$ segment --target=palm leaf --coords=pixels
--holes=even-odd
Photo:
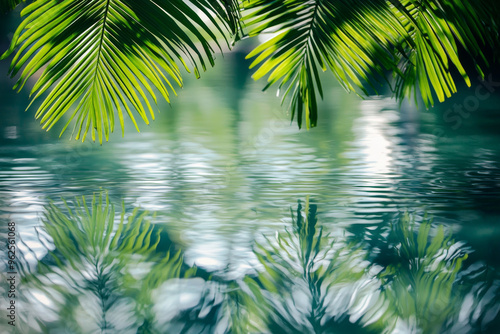
[[[490,1],[484,1],[472,4],[458,0],[445,1],[385,0],[311,0],[307,1],[291,0],[252,0],[244,3],[243,19],[249,28],[249,35],[254,36],[264,33],[272,33],[274,37],[260,45],[249,54],[249,58],[256,57],[251,66],[261,65],[253,76],[256,80],[268,75],[268,84],[264,89],[279,82],[279,92],[284,89],[283,100],[289,96],[292,121],[296,114],[299,128],[305,113],[306,127],[315,126],[317,122],[317,95],[323,96],[319,74],[319,69],[326,71],[328,67],[347,91],[358,90],[367,95],[370,89],[376,88],[384,78],[385,71],[390,70],[396,78],[393,90],[398,99],[409,96],[418,88],[426,106],[433,105],[434,93],[440,101],[457,91],[452,74],[456,69],[470,86],[470,79],[459,58],[459,46],[465,48],[477,63],[486,60],[482,50],[485,44],[496,44],[498,20],[494,19],[497,8],[488,14],[486,10]]]
[[[400,48],[405,50],[404,54],[399,58],[400,75],[396,76],[395,92],[397,97],[409,96],[413,94],[416,98],[418,89],[424,102],[427,107],[434,105],[433,95],[437,96],[438,101],[442,102],[457,91],[452,71],[457,71],[469,87],[471,83],[469,75],[462,64],[463,55],[459,55],[459,46],[465,48],[475,63],[477,71],[483,76],[482,64],[489,65],[483,51],[486,45],[493,45],[497,43],[493,33],[487,30],[491,27],[496,27],[497,23],[493,21],[488,24],[484,20],[493,16],[485,11],[490,6],[488,1],[480,1],[475,4],[458,0],[450,1],[436,1],[392,0],[394,14],[400,17],[400,22],[405,28],[409,39],[404,40],[400,38]]]
[[[1,58],[8,56],[17,50],[10,68],[11,76],[20,75],[15,87],[21,89],[38,70],[43,71],[29,94],[34,96],[31,103],[48,91],[49,93],[37,111],[36,116],[47,130],[53,127],[63,115],[72,110],[70,118],[63,130],[75,119],[74,131],[76,138],[84,140],[89,130],[93,141],[97,138],[102,143],[103,137],[107,140],[115,125],[115,110],[123,133],[125,112],[139,130],[134,114],[148,124],[149,118],[154,119],[154,105],[157,101],[156,93],[169,102],[171,92],[175,94],[173,83],[182,86],[182,78],[178,62],[189,72],[190,65],[198,78],[200,70],[214,64],[213,47],[208,40],[217,40],[216,32],[226,37],[230,33],[235,33],[238,28],[236,23],[238,13],[234,11],[235,0],[216,1],[193,0],[188,3],[182,0],[145,0],[141,1],[123,0],[74,0],[68,1],[38,0],[21,11],[25,18],[15,33],[10,47]],[[212,28],[204,21],[199,13],[204,13],[216,28]]]
[[[290,95],[290,106],[292,121],[295,114],[300,128],[305,108],[306,127],[315,126],[317,121],[317,93],[323,94],[318,70],[327,71],[327,65],[345,88],[353,91],[355,86],[365,90],[362,80],[368,81],[381,73],[383,68],[391,67],[393,63],[391,52],[388,48],[388,36],[381,27],[383,22],[396,21],[386,12],[380,11],[378,7],[386,5],[384,0],[367,1],[301,1],[297,0],[289,1],[253,0],[245,8],[248,13],[242,17],[250,28],[249,35],[254,36],[267,31],[277,35],[252,51],[247,57],[258,56],[250,66],[261,65],[253,77],[257,79],[269,74],[267,87],[279,81],[279,88],[284,90],[283,99]]]

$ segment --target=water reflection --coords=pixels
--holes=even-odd
[[[400,213],[391,224],[375,229],[366,226],[354,233],[350,228],[337,224],[323,224],[319,221],[318,204],[308,199],[285,219],[286,229],[274,233],[257,236],[253,248],[253,259],[248,261],[244,271],[231,271],[231,262],[224,268],[199,268],[184,259],[185,250],[165,224],[156,224],[157,216],[141,209],[116,209],[107,196],[100,194],[88,199],[79,197],[73,202],[52,203],[45,207],[42,227],[37,229],[37,241],[24,240],[22,244],[23,256],[19,270],[23,277],[20,285],[24,308],[19,322],[23,333],[239,333],[260,332],[283,333],[460,333],[485,332],[498,326],[500,305],[500,281],[495,269],[480,261],[470,261],[469,256],[474,251],[463,242],[454,240],[453,235],[447,227],[415,214]]]
[[[373,316],[365,316],[364,321],[368,323],[375,323],[374,326],[385,328],[389,332],[406,332],[441,333],[452,323],[462,297],[456,282],[457,274],[462,268],[462,263],[467,257],[467,249],[464,248],[464,244],[451,239],[451,234],[445,233],[443,224],[433,228],[429,220],[425,220],[417,226],[414,220],[406,213],[397,223],[392,226],[387,240],[388,246],[382,255],[389,258],[389,262],[377,276],[381,285],[381,294],[378,304],[381,310],[386,309],[378,318]]]
[[[261,265],[255,278],[249,277],[245,280],[254,296],[255,309],[266,328],[275,333],[329,333],[359,330],[361,326],[354,327],[346,316],[350,310],[358,308],[365,298],[370,298],[373,285],[369,276],[370,268],[369,263],[366,259],[366,252],[358,246],[344,241],[342,237],[336,237],[324,231],[323,227],[319,226],[316,215],[317,206],[306,202],[303,216],[301,203],[299,203],[296,215],[292,214],[291,227],[284,232],[277,233],[275,237],[266,237],[264,241],[256,245],[255,253]]]
[[[120,215],[116,215],[114,206],[109,203],[109,198],[101,196],[94,196],[91,203],[87,203],[85,198],[78,199],[73,203],[59,207],[51,204],[46,208],[42,227],[39,236],[39,241],[47,250],[41,257],[35,253],[30,242],[24,242],[26,251],[24,259],[37,258],[36,265],[26,261],[22,286],[30,310],[22,323],[32,325],[31,332],[60,331],[76,333],[94,333],[137,332],[139,328],[145,333],[151,333],[148,328],[156,323],[156,318],[151,309],[153,302],[152,292],[168,280],[192,277],[196,271],[195,267],[186,268],[183,264],[182,255],[170,242],[161,228],[151,223],[148,212],[136,209],[127,215],[123,207]],[[173,296],[168,301],[173,305],[180,306]]]

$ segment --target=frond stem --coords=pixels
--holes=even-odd
[[[320,5],[321,0],[316,0],[314,10],[311,16],[311,21],[309,25],[309,32],[305,42],[305,48],[304,52],[305,54],[302,63],[305,63],[309,47],[309,44],[313,34],[313,28],[315,24],[316,20],[317,13]]]
[[[96,79],[100,63],[102,46],[106,29],[107,18],[108,16],[109,8],[111,1],[112,0],[106,0],[106,5],[104,13],[104,17],[102,26],[101,33],[97,55],[97,61],[95,69],[94,77],[92,81],[94,83]]]

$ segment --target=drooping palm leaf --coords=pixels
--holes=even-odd
[[[276,35],[256,48],[247,57],[257,57],[251,66],[261,65],[254,75],[254,80],[268,75],[268,86],[279,82],[279,90],[284,90],[283,100],[289,95],[292,120],[296,114],[300,128],[304,109],[307,127],[317,125],[317,94],[322,95],[321,81],[318,74],[320,68],[325,72],[328,66],[344,88],[350,91],[357,87],[366,94],[368,86],[375,88],[386,70],[393,72],[396,77],[394,91],[398,98],[411,95],[412,91],[418,87],[426,106],[434,104],[433,93],[442,101],[456,91],[452,73],[456,69],[470,86],[470,80],[459,58],[459,46],[465,48],[475,61],[484,60],[483,49],[486,42],[494,43],[498,21],[492,18],[497,10],[487,13],[490,1],[486,0],[473,4],[459,0],[446,1],[384,0],[311,0],[307,1],[289,0],[251,0],[244,4],[244,20],[250,29],[249,36],[255,36],[267,31]]]
[[[212,1],[204,0],[144,0],[140,1],[124,0],[70,0],[66,1],[38,0],[21,11],[25,18],[15,33],[10,47],[1,58],[9,56],[17,49],[10,70],[12,76],[21,73],[15,87],[21,89],[38,70],[42,72],[31,92],[34,96],[32,102],[46,92],[50,92],[37,111],[36,118],[40,117],[44,128],[51,129],[68,110],[72,112],[70,119],[63,130],[75,119],[76,138],[84,140],[89,130],[94,141],[98,137],[101,143],[103,138],[107,140],[115,125],[115,110],[123,132],[125,112],[138,129],[133,110],[148,124],[149,116],[154,119],[154,105],[158,93],[169,102],[171,92],[175,94],[173,82],[182,87],[181,72],[176,62],[180,62],[185,69],[189,71],[189,63],[198,77],[200,68],[205,70],[207,62],[214,65],[213,49],[209,40],[217,40],[216,34],[221,34],[225,37],[238,29],[235,0]],[[204,22],[200,13],[204,13],[211,23]]]
[[[254,36],[269,32],[276,35],[249,54],[256,57],[251,67],[261,64],[255,75],[256,79],[269,75],[267,88],[277,82],[285,100],[289,96],[292,120],[296,115],[300,127],[305,113],[306,127],[317,125],[317,95],[323,96],[319,71],[330,69],[345,88],[368,94],[368,87],[375,89],[385,78],[385,71],[392,71],[395,77],[394,92],[397,98],[413,95],[417,98],[417,88],[427,106],[434,104],[434,97],[442,101],[456,91],[453,73],[458,73],[470,85],[469,74],[464,66],[462,49],[471,56],[482,75],[480,63],[489,64],[482,50],[485,45],[498,45],[499,5],[495,0],[468,2],[460,0],[368,0],[310,0],[306,1],[290,0],[177,0],[173,1],[159,0],[74,0],[60,1],[38,0],[23,11],[26,18],[16,32],[10,49],[4,54],[4,58],[18,50],[11,67],[11,75],[21,74],[15,87],[21,89],[29,78],[38,71],[42,72],[32,91],[35,100],[45,93],[50,92],[36,114],[46,129],[53,127],[66,112],[72,115],[63,130],[75,119],[76,138],[84,138],[90,130],[93,140],[107,138],[115,125],[115,111],[123,131],[124,113],[128,114],[137,128],[133,110],[147,123],[153,118],[157,93],[168,101],[171,93],[175,93],[172,82],[182,86],[182,79],[177,62],[187,69],[190,62],[196,74],[214,60],[209,39],[230,33],[238,40],[241,27],[240,6],[245,9],[243,21],[250,30],[249,35]],[[1,4],[10,9],[20,0],[3,0]]]
[[[469,87],[471,84],[469,75],[462,64],[464,56],[459,53],[461,47],[465,48],[480,75],[484,75],[480,64],[489,65],[483,51],[486,45],[493,45],[497,43],[491,28],[497,29],[496,18],[492,20],[495,15],[496,9],[492,2],[488,0],[478,1],[474,4],[467,1],[456,0],[450,1],[438,1],[392,0],[394,15],[400,18],[400,22],[405,28],[407,35],[405,39],[399,37],[398,43],[403,51],[398,60],[402,75],[396,75],[395,93],[397,97],[409,96],[413,94],[417,99],[417,88],[426,106],[434,105],[434,94],[440,103],[457,91],[453,75],[453,71],[459,72]]]
[[[292,120],[295,114],[300,128],[305,107],[306,127],[315,126],[317,121],[317,93],[323,95],[319,70],[326,71],[327,65],[347,90],[354,90],[354,86],[364,89],[362,80],[368,81],[385,68],[391,68],[393,63],[391,52],[388,47],[389,37],[383,28],[383,23],[397,25],[393,17],[378,9],[386,4],[384,0],[366,1],[329,1],[315,0],[311,1],[287,0],[274,1],[268,0],[254,0],[244,7],[249,13],[242,17],[250,29],[249,36],[255,36],[264,32],[273,32],[275,36],[252,51],[247,57],[259,56],[252,63],[251,67],[261,64],[253,77],[257,79],[269,74],[267,89],[271,85],[280,81],[279,88],[284,90],[283,100],[290,95],[290,107]]]

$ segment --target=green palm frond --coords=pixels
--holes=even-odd
[[[416,98],[418,89],[426,106],[434,105],[434,94],[440,103],[457,91],[453,75],[453,70],[457,71],[469,87],[471,83],[469,75],[462,64],[464,58],[459,55],[459,47],[463,47],[470,55],[476,66],[477,71],[483,76],[480,64],[488,65],[488,61],[483,52],[485,45],[492,45],[496,43],[494,35],[488,28],[496,28],[496,22],[487,23],[483,20],[491,17],[485,10],[493,10],[488,1],[479,1],[475,4],[465,1],[458,0],[448,1],[438,1],[392,0],[394,15],[400,18],[400,24],[404,27],[407,34],[406,38],[399,38],[399,47],[405,51],[398,59],[402,74],[396,75],[395,93],[397,97],[409,96],[413,94]]]
[[[46,130],[50,129],[66,114],[71,114],[62,132],[74,121],[74,138],[85,140],[89,131],[93,141],[107,139],[117,123],[124,129],[124,114],[128,115],[138,131],[136,118],[140,117],[147,125],[154,118],[158,94],[168,102],[175,86],[182,86],[181,69],[193,70],[196,76],[209,65],[214,65],[214,48],[218,46],[217,37],[222,36],[229,47],[229,37],[234,36],[233,43],[241,38],[242,25],[247,27],[249,36],[271,35],[270,39],[262,43],[247,56],[255,58],[250,67],[259,66],[253,78],[267,77],[268,83],[264,89],[276,84],[284,102],[288,98],[292,121],[296,117],[300,128],[304,117],[307,128],[316,126],[318,117],[318,99],[323,96],[320,72],[331,71],[345,89],[365,95],[372,93],[393,74],[390,87],[397,98],[421,96],[427,107],[450,96],[457,91],[455,76],[461,77],[470,86],[470,71],[463,61],[473,61],[480,76],[492,61],[485,56],[485,46],[498,51],[500,7],[496,0],[465,1],[459,0],[267,0],[89,0],[39,0],[27,6],[21,13],[25,18],[14,35],[10,48],[3,54],[2,59],[15,53],[10,69],[11,76],[19,75],[15,88],[21,90],[31,76],[38,78],[30,94],[34,101],[48,93],[35,115]],[[5,11],[13,8],[21,0],[1,0],[0,7]]]
[[[456,69],[470,86],[470,80],[459,58],[459,46],[463,47],[478,62],[485,59],[482,48],[488,43],[495,43],[497,20],[491,20],[494,14],[485,12],[490,1],[483,1],[473,4],[459,0],[443,1],[389,0],[311,0],[307,1],[291,0],[251,0],[244,3],[243,19],[250,30],[248,35],[253,36],[268,32],[276,36],[260,45],[247,56],[256,57],[251,66],[261,65],[254,75],[256,80],[268,75],[268,83],[265,89],[279,82],[279,91],[284,90],[283,99],[290,97],[290,108],[292,120],[296,116],[300,128],[304,112],[307,128],[317,124],[317,94],[322,95],[321,81],[318,72],[330,69],[344,88],[350,91],[358,89],[366,95],[371,88],[377,87],[384,78],[385,71],[392,71],[396,78],[393,90],[398,98],[411,95],[412,91],[418,88],[426,106],[434,104],[433,93],[442,101],[457,91],[452,74]]]
[[[279,89],[284,90],[283,101],[290,95],[290,108],[292,120],[297,114],[297,123],[301,126],[304,108],[307,128],[315,126],[317,121],[317,93],[323,95],[319,70],[326,71],[328,66],[346,89],[354,90],[355,85],[364,91],[363,80],[368,82],[382,74],[382,70],[393,66],[391,51],[388,47],[390,35],[383,28],[385,24],[396,24],[395,19],[380,7],[387,6],[384,0],[362,1],[335,1],[315,0],[311,1],[289,0],[274,1],[270,0],[252,0],[245,8],[243,19],[250,30],[248,35],[255,36],[265,32],[276,34],[276,36],[261,44],[248,55],[249,58],[257,56],[250,67],[261,64],[253,77],[257,80],[269,74],[267,88],[271,85],[279,82]]]
[[[174,83],[182,87],[182,79],[178,61],[188,72],[191,66],[196,75],[209,64],[214,65],[213,47],[209,40],[218,45],[217,34],[221,34],[227,39],[228,34],[236,34],[238,14],[235,10],[236,0],[211,1],[207,0],[155,0],[134,1],[130,0],[74,0],[66,1],[38,0],[25,8],[21,13],[25,18],[15,33],[10,47],[1,58],[5,58],[17,50],[10,69],[11,76],[20,75],[15,87],[21,89],[38,70],[42,72],[31,92],[34,97],[31,103],[46,92],[50,92],[37,111],[36,116],[47,130],[53,127],[64,114],[71,110],[71,116],[63,131],[75,119],[76,138],[84,140],[89,130],[93,141],[97,138],[102,143],[103,137],[107,140],[115,125],[115,110],[123,133],[125,112],[139,130],[133,111],[148,125],[150,116],[154,120],[154,108],[152,104],[157,102],[157,93],[169,102],[171,92],[175,94]],[[211,23],[203,21],[201,13],[205,14]]]

